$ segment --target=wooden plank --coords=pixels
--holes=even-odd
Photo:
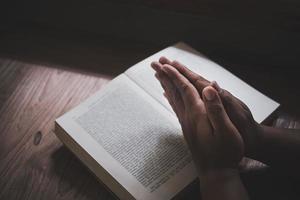
[[[1,94],[7,94],[2,97],[0,116],[0,132],[1,142],[0,149],[0,199],[112,199],[111,194],[102,187],[86,169],[60,142],[54,135],[53,130],[54,119],[79,103],[107,83],[109,79],[105,77],[97,76],[93,76],[46,67],[32,65],[1,59],[1,71],[6,73],[1,73],[1,84]]]

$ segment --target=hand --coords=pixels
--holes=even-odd
[[[201,95],[204,88],[210,85],[216,89],[222,101],[226,111],[230,119],[241,134],[243,138],[245,145],[245,154],[249,157],[253,157],[257,154],[257,150],[260,145],[262,128],[260,124],[259,124],[254,120],[250,110],[245,104],[226,90],[219,87],[219,86],[215,81],[211,82],[207,80],[201,76],[193,72],[186,67],[180,63],[176,61],[171,62],[171,61],[164,57],[159,58],[159,63],[154,63],[158,65],[160,64],[163,65],[170,65],[177,69],[182,75],[192,83],[197,90]]]
[[[218,93],[213,87],[209,86],[205,87],[201,94],[203,97],[201,98],[199,93],[192,83],[175,68],[167,64],[163,66],[158,63],[153,63],[152,66],[156,71],[156,76],[160,82],[165,91],[165,94],[178,118],[182,128],[184,136],[191,151],[195,163],[199,172],[199,176],[204,176],[212,172],[219,172],[223,170],[236,170],[240,161],[244,155],[244,145],[243,140],[238,131],[229,118],[226,112]]]

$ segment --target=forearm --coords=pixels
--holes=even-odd
[[[287,163],[289,163],[288,168],[300,168],[300,130],[294,129],[282,129],[265,126],[261,126],[261,137],[257,146],[256,150],[253,154],[253,158],[257,160],[261,161],[267,164],[272,167],[279,167],[281,168],[287,166]]]
[[[230,169],[231,170],[220,170],[203,174],[199,176],[200,180],[200,187],[201,195],[203,200],[217,200],[221,199],[226,200],[248,200],[249,198],[246,190],[244,187],[243,183],[241,181],[238,170],[234,170]]]

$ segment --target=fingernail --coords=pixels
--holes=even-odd
[[[159,62],[161,63],[165,63],[163,62],[167,59],[163,56],[159,58]]]
[[[211,101],[215,99],[216,95],[216,94],[212,88],[207,88],[209,89],[204,89],[204,95],[206,100]]]

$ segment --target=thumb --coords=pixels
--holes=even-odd
[[[202,94],[207,113],[209,119],[212,125],[213,129],[218,130],[224,130],[224,128],[229,128],[230,126],[230,120],[225,110],[219,95],[217,91],[212,87],[208,86],[203,89]]]

